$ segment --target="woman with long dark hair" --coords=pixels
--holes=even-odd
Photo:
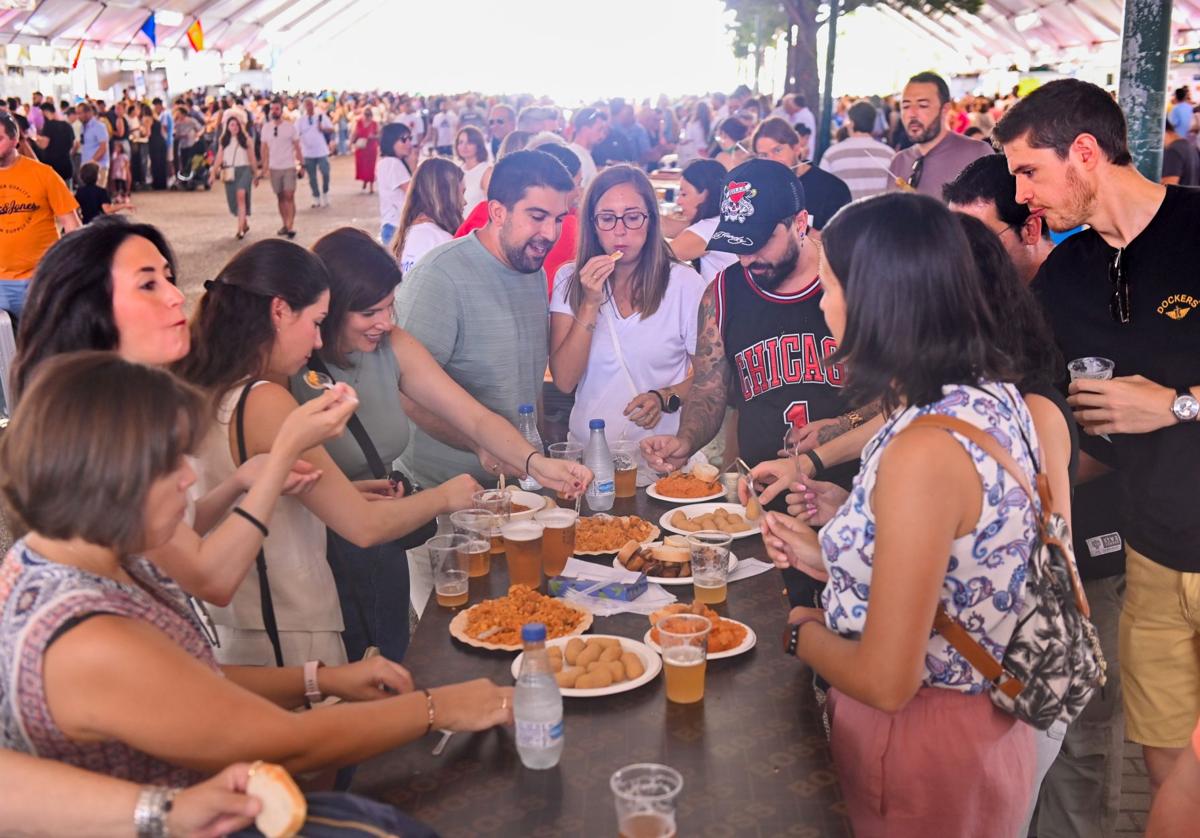
[[[226,120],[224,131],[218,145],[213,165],[209,174],[210,185],[219,176],[224,185],[229,210],[238,220],[236,238],[242,240],[249,230],[248,218],[251,214],[252,187],[261,179],[255,174],[259,168],[253,141],[247,135],[245,127],[237,116],[230,115]]]
[[[167,146],[165,130],[162,120],[157,117],[152,107],[147,104],[141,104],[141,117],[144,133],[147,139],[151,181],[152,188],[156,190],[163,190],[167,188]]]
[[[849,498],[819,533],[773,511],[764,517],[764,538],[774,560],[827,580],[822,609],[794,608],[789,618],[788,647],[828,682],[832,753],[856,834],[866,836],[971,835],[984,822],[990,835],[1017,835],[1027,812],[1037,764],[1034,729],[995,706],[988,695],[990,684],[932,625],[939,605],[997,660],[1002,657],[1025,605],[1027,564],[1036,543],[1041,500],[1027,496],[1005,469],[969,436],[935,427],[908,427],[920,416],[950,417],[966,423],[1000,445],[1031,485],[1040,468],[1059,486],[1066,481],[1066,457],[1050,455],[1015,384],[1023,375],[1007,351],[961,222],[936,200],[914,194],[890,194],[851,204],[823,230],[822,310],[840,348],[835,358],[846,364],[848,400],[857,405],[880,399],[887,415],[883,426],[862,452],[862,467]]]
[[[486,199],[486,191],[483,185],[484,179],[491,169],[487,145],[481,129],[469,124],[459,130],[455,142],[455,153],[463,172],[466,206],[475,206],[478,202]]]
[[[718,149],[714,159],[728,170],[732,170],[742,163],[754,156],[745,143],[750,134],[750,130],[744,122],[735,117],[728,117],[720,123],[716,130],[715,138]]]
[[[390,254],[362,230],[346,227],[325,235],[311,248],[328,269],[330,284],[329,312],[321,325],[322,344],[314,358],[334,380],[353,384],[359,401],[355,416],[381,463],[389,465],[401,455],[410,440],[406,406],[411,403],[437,416],[483,450],[493,453],[510,472],[522,472],[526,462],[541,485],[571,494],[580,492],[591,476],[580,464],[545,458],[520,436],[510,422],[486,409],[450,378],[418,340],[393,324],[393,294],[401,279],[400,269]],[[361,657],[367,646],[376,646],[391,660],[402,661],[408,641],[409,576],[403,540],[394,540],[366,547],[356,545],[330,528],[327,555],[337,586],[345,627],[343,637],[350,659]],[[327,453],[347,477],[385,496],[398,497],[394,488],[371,471],[371,462],[358,437],[347,434],[326,444]],[[302,403],[319,396],[303,379],[304,371],[290,378],[291,393]],[[448,160],[433,158],[421,164],[441,163],[454,167]]]
[[[586,443],[589,419],[604,418],[608,435],[635,441],[653,434],[673,434],[678,426],[680,405],[690,392],[690,360],[696,349],[697,311],[706,284],[694,269],[676,260],[661,233],[655,192],[643,170],[624,164],[603,170],[588,188],[582,208],[576,262],[563,265],[557,273],[551,301],[550,369],[556,386],[564,392],[577,391],[570,419],[570,438]]]
[[[712,132],[712,122],[711,111],[707,103],[702,100],[698,100],[691,106],[677,146],[678,166],[685,167],[693,161],[703,156],[707,148]]]
[[[428,252],[439,245],[451,241],[463,220],[464,198],[464,175],[462,169],[447,158],[435,157],[421,161],[407,189],[392,248],[402,273],[406,273]]]
[[[391,242],[398,226],[408,187],[411,181],[414,153],[411,130],[406,125],[399,123],[390,123],[383,128],[379,159],[376,172],[379,185],[380,241],[386,248]]]
[[[715,251],[709,252],[707,246],[719,221],[721,199],[728,173],[721,164],[713,160],[695,160],[682,171],[676,202],[683,215],[683,222],[689,226],[669,241],[672,251],[677,259],[691,263],[709,283],[725,268],[737,261],[736,255]]]

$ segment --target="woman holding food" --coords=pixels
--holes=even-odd
[[[184,594],[143,555],[166,544],[181,523],[195,475],[187,459],[208,422],[202,396],[163,370],[125,361],[114,353],[82,352],[48,360],[33,377],[0,444],[0,497],[27,530],[0,564],[0,683],[0,747],[56,760],[143,784],[189,786],[237,761],[266,760],[298,773],[350,764],[420,738],[435,728],[475,732],[512,720],[512,690],[484,679],[417,691],[407,670],[381,657],[344,666],[221,667]],[[329,695],[343,702],[302,713],[291,712]]]
[[[888,414],[884,425],[866,447],[852,494],[820,532],[774,511],[764,517],[763,536],[772,557],[827,582],[822,609],[793,608],[784,649],[808,663],[828,683],[832,754],[857,836],[977,835],[983,823],[988,835],[1021,835],[1037,762],[1034,729],[991,703],[989,681],[932,627],[939,606],[994,658],[1001,659],[1025,605],[1028,560],[1037,543],[1040,505],[975,438],[999,447],[1025,481],[1036,486],[1040,461],[1053,486],[1065,483],[1066,458],[1046,455],[1029,409],[1012,382],[1020,376],[1007,353],[961,225],[947,209],[929,197],[895,193],[860,201],[842,210],[824,231],[821,306],[848,370],[848,401],[859,405],[881,398]],[[913,427],[924,416],[951,418],[971,428]]]
[[[398,459],[410,440],[406,408],[415,405],[443,420],[513,471],[529,470],[542,485],[572,497],[584,490],[592,475],[582,464],[545,457],[533,448],[508,421],[486,409],[450,378],[418,341],[394,325],[392,299],[402,274],[394,258],[365,232],[347,226],[324,236],[311,248],[327,268],[330,283],[328,313],[320,325],[321,345],[307,366],[329,374],[335,381],[353,385],[359,401],[355,417],[383,465]],[[337,586],[345,628],[343,637],[350,660],[358,659],[368,646],[376,646],[391,660],[402,661],[408,642],[409,575],[403,542],[396,540],[360,547],[330,528],[328,534],[328,558]],[[345,434],[325,445],[329,456],[345,476],[383,497],[399,497],[397,490],[371,471],[371,460],[355,435]],[[291,377],[291,394],[302,403],[321,397],[307,382],[303,371]],[[440,158],[425,161],[418,173],[431,163],[454,165]]]
[[[605,419],[607,438],[636,441],[653,434],[673,434],[679,427],[679,409],[690,388],[689,366],[696,347],[697,309],[706,284],[697,272],[675,259],[661,234],[655,191],[643,170],[624,164],[606,169],[591,184],[584,199],[576,261],[558,269],[551,301],[551,342],[550,367],[556,387],[565,392],[577,391],[570,419],[570,439],[586,444],[589,419]]]

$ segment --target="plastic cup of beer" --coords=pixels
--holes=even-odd
[[[543,569],[547,577],[558,576],[563,572],[567,559],[574,553],[576,525],[579,514],[572,509],[552,508],[538,512],[534,517],[534,521],[543,527],[542,545]]]
[[[467,547],[473,541],[469,536],[455,534],[435,536],[425,543],[430,556],[433,568],[435,591],[438,605],[449,608],[459,607],[466,604],[468,597],[468,567],[469,561]]]
[[[499,523],[498,527],[494,528],[490,537],[492,556],[503,555],[505,551],[503,540],[498,529],[509,521],[511,513],[511,496],[508,492],[497,489],[479,491],[473,495],[473,502],[474,508],[483,509],[495,515]]]
[[[727,584],[729,555],[732,535],[718,531],[701,531],[687,536],[691,562],[695,600],[710,605],[725,602],[727,597]]]
[[[683,787],[683,778],[678,771],[666,765],[643,763],[622,767],[611,776],[610,785],[614,795],[620,838],[674,838],[677,833],[675,821],[676,800]]]
[[[1110,359],[1098,357],[1085,357],[1072,360],[1067,365],[1070,378],[1072,381],[1080,379],[1101,380],[1108,380],[1112,378],[1115,366],[1114,362]]]
[[[451,514],[450,520],[456,534],[465,535],[472,539],[473,544],[468,546],[469,564],[469,574],[471,578],[486,576],[490,570],[491,539],[500,537],[499,520],[495,514],[485,509],[484,508],[460,510]],[[484,549],[480,553],[478,541],[484,542]]]
[[[542,576],[542,559],[543,525],[534,521],[517,521],[505,524],[501,527],[508,567],[510,585],[525,585],[535,590],[541,588]]]
[[[632,498],[636,495],[639,443],[627,440],[617,440],[610,444],[610,450],[613,456],[615,491],[615,498]]]
[[[582,464],[584,445],[574,442],[561,442],[548,445],[548,453],[551,458],[567,460]],[[561,507],[575,508],[575,500],[565,498],[561,491],[556,491],[556,502]]]
[[[664,666],[667,700],[685,705],[703,700],[707,652],[707,638],[711,628],[711,621],[702,616],[693,614],[675,614],[660,620],[657,627]]]

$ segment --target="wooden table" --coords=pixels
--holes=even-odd
[[[851,836],[813,691],[811,669],[783,657],[779,640],[788,610],[782,582],[776,570],[730,584],[728,601],[716,610],[750,625],[759,637],[756,648],[738,657],[708,662],[705,699],[696,705],[673,705],[665,699],[662,676],[636,690],[598,699],[564,698],[565,750],[557,768],[535,772],[521,766],[510,728],[453,736],[441,757],[430,755],[441,734],[436,733],[360,766],[353,790],[390,802],[447,836],[591,836],[615,834],[617,825],[609,778],[617,768],[640,761],[670,764],[684,775],[684,787],[678,803],[677,822],[680,836]],[[514,682],[509,668],[516,653],[488,652],[463,645],[449,637],[448,624],[454,612],[429,602],[405,660],[419,685],[431,686],[484,676],[506,685]],[[649,625],[645,615],[597,617],[590,631],[641,640]],[[508,585],[504,560],[493,560],[490,576],[471,580],[470,603],[504,594]],[[636,514],[655,523],[670,507],[639,494],[638,498],[616,502],[612,514]],[[737,556],[766,559],[758,536],[733,541]],[[692,600],[690,587],[671,588],[685,602]]]

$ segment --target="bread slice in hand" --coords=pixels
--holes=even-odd
[[[247,794],[258,799],[262,807],[254,825],[268,838],[291,838],[297,834],[305,823],[307,812],[306,800],[289,773],[279,765],[259,761],[252,765],[247,786]]]

